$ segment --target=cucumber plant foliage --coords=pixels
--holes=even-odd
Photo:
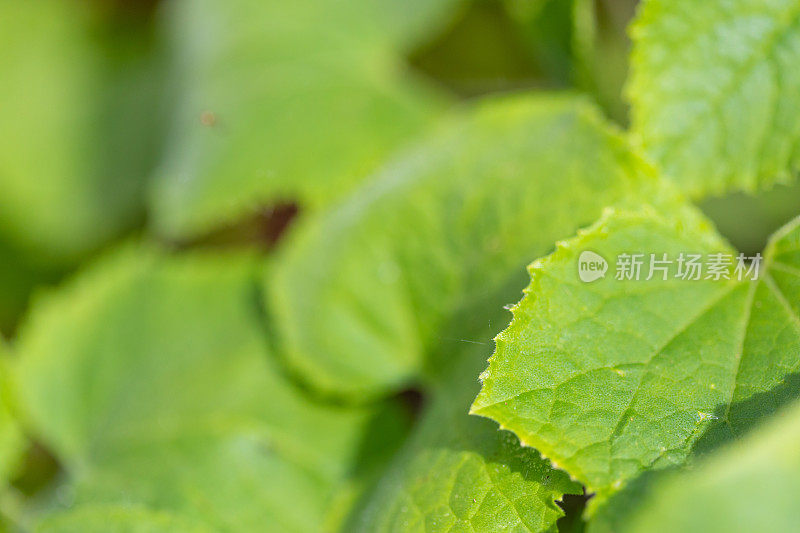
[[[755,260],[727,265],[721,274],[685,279],[672,260],[657,275],[619,276],[619,258],[633,255],[739,257],[693,201],[738,190],[753,192],[792,180],[800,158],[800,0],[643,0],[630,29],[629,129],[612,124],[591,101],[605,95],[533,90],[460,102],[408,70],[404,57],[442,31],[465,9],[457,0],[255,1],[172,0],[156,10],[158,45],[123,56],[144,72],[170,65],[173,104],[163,116],[166,140],[155,150],[134,132],[128,142],[96,130],[116,107],[137,120],[131,130],[153,127],[140,113],[154,103],[130,97],[132,78],[110,68],[92,44],[92,8],[66,16],[61,2],[1,0],[0,112],[16,129],[0,147],[0,246],[76,262],[148,212],[147,229],[93,257],[59,285],[36,293],[14,337],[0,343],[0,530],[75,532],[355,531],[359,532],[564,531],[565,498],[589,498],[584,509],[569,510],[571,522],[594,532],[795,530],[800,516],[800,217],[777,230]],[[299,203],[302,213],[274,249],[177,245],[244,218],[268,203]],[[45,449],[59,469],[37,492],[25,488],[30,462]],[[578,269],[586,252],[606,267],[587,281]],[[130,151],[110,154],[98,167],[95,155],[125,141]],[[42,34],[37,46],[26,45],[23,27]],[[14,108],[32,76],[42,83]],[[524,11],[532,18],[549,11],[533,1]],[[47,214],[27,225],[25,205]],[[410,406],[408,389],[421,392],[421,405]],[[112,95],[101,106],[87,94]]]

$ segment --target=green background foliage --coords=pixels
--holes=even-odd
[[[0,0],[0,508],[0,532],[288,532],[788,531],[796,529],[800,468],[797,420],[800,394],[800,185],[796,185],[800,148],[800,0],[295,0]],[[587,249],[610,260],[622,252],[763,254],[758,280],[668,279],[579,281],[576,258]]]

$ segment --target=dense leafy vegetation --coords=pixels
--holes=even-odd
[[[293,0],[168,0],[138,3],[91,0],[0,0],[0,383],[0,531],[86,532],[339,531],[790,531],[797,528],[800,465],[800,217],[800,190],[793,184],[800,161],[800,0],[522,0]],[[717,268],[688,276],[685,255],[718,262]],[[622,268],[636,257],[649,260],[636,276]]]

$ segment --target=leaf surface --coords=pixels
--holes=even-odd
[[[533,257],[546,253],[552,242],[591,222],[604,206],[640,195],[674,201],[674,194],[655,181],[648,168],[584,100],[572,96],[513,97],[484,104],[465,116],[455,118],[420,145],[386,167],[374,181],[349,202],[311,222],[290,242],[268,278],[268,306],[275,320],[286,359],[319,390],[356,396],[380,394],[413,378],[425,364],[425,355],[439,340],[440,329],[463,305],[498,290]]]
[[[413,10],[396,1],[337,2],[329,0],[270,1],[238,0],[220,3],[208,0],[180,0],[172,5],[164,21],[170,35],[180,98],[174,117],[173,138],[167,158],[156,179],[151,196],[156,229],[171,237],[195,236],[254,213],[261,207],[277,202],[298,202],[302,208],[314,209],[341,198],[393,148],[424,128],[445,98],[407,73],[396,51],[399,28],[423,27],[422,17],[441,18],[452,2],[448,0],[427,3],[426,8]],[[389,19],[393,19],[392,31],[388,31]]]
[[[438,343],[442,327],[464,304],[496,292],[533,257],[546,253],[554,240],[570,235],[578,227],[597,218],[603,206],[640,194],[669,200],[675,194],[661,189],[646,166],[584,100],[571,96],[519,96],[485,103],[463,116],[455,117],[413,150],[387,166],[367,187],[341,206],[310,222],[290,241],[267,279],[268,307],[274,318],[286,360],[317,388],[327,392],[356,396],[380,394],[413,379],[425,365],[425,354]]]
[[[555,531],[556,521],[563,513],[554,502],[566,493],[579,494],[582,488],[563,472],[554,470],[535,450],[521,447],[517,438],[508,431],[499,431],[491,422],[467,415],[467,407],[476,392],[477,384],[472,378],[483,363],[488,347],[469,343],[452,343],[458,346],[449,357],[452,363],[448,376],[434,392],[431,402],[413,438],[383,477],[353,526],[356,531],[372,532],[429,531],[434,532],[457,531],[491,532],[498,531],[538,532]]]
[[[560,246],[554,254],[530,265],[532,281],[523,300],[513,309],[514,321],[496,340],[498,347],[482,377],[483,386],[471,412],[494,419],[598,494],[596,505],[643,471],[684,464],[694,452],[708,450],[743,433],[751,424],[799,393],[790,377],[800,369],[800,320],[797,313],[800,300],[800,231],[797,220],[777,233],[766,251],[758,280],[686,280],[675,278],[677,265],[672,263],[665,282],[659,273],[650,280],[617,280],[612,265],[606,277],[587,284],[578,278],[578,256],[587,249],[611,261],[622,253],[644,252],[676,258],[681,253],[733,253],[705,221],[644,209],[639,211],[609,209],[594,227]]]
[[[633,532],[744,532],[765,530],[776,531],[793,531],[800,520],[800,511],[797,505],[797,495],[800,491],[800,452],[797,444],[800,439],[800,409],[794,405],[748,437],[709,458],[692,471],[669,477],[658,485],[651,496],[645,500],[625,530]]]
[[[25,2],[2,0],[0,4],[0,47],[4,56],[0,68],[0,115],[4,124],[0,143],[0,237],[45,259],[71,262],[77,257],[111,238],[134,224],[142,209],[143,185],[154,161],[159,132],[157,96],[148,76],[155,76],[151,42],[145,32],[130,28],[110,36],[100,31],[99,12],[83,3],[71,4],[56,0]]]
[[[135,506],[85,505],[73,510],[55,514],[49,517],[40,524],[37,531],[41,533],[168,533],[178,531],[186,533],[211,533],[213,530],[184,517],[167,512],[153,511]]]
[[[71,476],[67,491],[79,505],[85,502],[112,504],[137,503],[155,511],[173,512],[191,517],[216,530],[317,531],[334,525],[357,492],[359,478],[369,475],[357,465],[378,465],[402,439],[406,418],[394,407],[352,409],[318,404],[291,385],[274,364],[257,307],[256,257],[230,253],[223,257],[203,254],[174,257],[140,245],[117,252],[37,304],[20,333],[15,377],[27,416],[43,441],[55,452]],[[373,450],[373,456],[361,457],[361,450]],[[367,446],[379,438],[382,446]],[[392,420],[392,424],[380,425],[382,419]]]
[[[8,480],[15,472],[16,467],[24,447],[24,438],[17,421],[10,410],[10,392],[8,387],[7,352],[1,337],[0,340],[0,493]]]
[[[633,28],[632,76],[628,91],[632,106],[632,131],[655,161],[692,196],[721,193],[733,189],[753,190],[778,181],[787,181],[800,164],[800,124],[796,119],[800,110],[800,3],[796,0],[716,0],[700,2],[689,0],[650,0],[644,2]]]

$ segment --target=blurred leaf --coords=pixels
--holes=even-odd
[[[0,238],[0,335],[4,334],[10,339],[21,315],[27,305],[31,293],[38,285],[50,283],[56,280],[61,272],[60,268],[44,264],[34,258],[30,257],[30,253],[15,246]]]
[[[16,496],[10,487],[10,483],[19,472],[26,443],[22,431],[16,418],[12,413],[12,397],[8,386],[7,349],[0,335],[0,532],[11,531],[12,524],[16,519],[18,503]]]
[[[70,260],[106,241],[134,223],[140,214],[143,182],[155,157],[153,145],[158,138],[156,96],[152,80],[154,65],[149,51],[152,44],[146,35],[135,32],[104,35],[97,14],[86,3],[61,0],[1,0],[0,5],[0,109],[5,133],[0,144],[0,233],[12,243],[59,262]]]
[[[38,533],[170,533],[174,532],[191,533],[210,533],[215,530],[203,526],[185,517],[165,512],[150,511],[139,507],[131,506],[116,506],[89,505],[79,507],[74,510],[55,514],[43,521],[37,529]]]
[[[520,30],[520,25],[510,18],[502,3],[495,0],[473,0],[468,3],[468,7],[461,12],[451,25],[434,40],[413,51],[408,60],[418,70],[432,78],[463,98],[472,98],[488,94],[553,85],[545,68],[537,62],[538,58],[527,49],[527,34]]]
[[[432,402],[413,438],[384,476],[350,529],[367,532],[392,531],[555,531],[555,522],[563,513],[554,502],[566,493],[581,493],[580,485],[571,481],[564,472],[557,471],[533,449],[521,447],[517,438],[511,433],[497,430],[492,422],[467,415],[468,406],[479,388],[473,377],[484,364],[488,347],[460,342],[458,348],[449,358],[452,363],[447,379],[435,391]]]
[[[390,45],[402,50],[407,50],[425,43],[444,25],[452,19],[454,14],[468,2],[464,0],[362,0],[344,3],[337,0],[323,0],[329,5],[344,15],[344,10],[348,10],[347,15],[350,20],[362,19],[366,29],[374,33],[370,38],[388,40]]]
[[[329,0],[268,1],[236,0],[221,3],[207,0],[178,0],[169,6],[164,25],[171,38],[180,92],[169,155],[158,175],[152,195],[155,229],[170,237],[193,237],[255,212],[260,206],[280,201],[298,202],[302,208],[316,208],[342,197],[394,147],[425,127],[444,101],[440,95],[407,74],[385,28],[390,15],[400,12],[400,3],[374,0],[352,3]],[[440,19],[442,9],[453,1],[433,2],[422,12]],[[400,17],[399,27],[419,25],[414,18]]]
[[[578,86],[590,93],[609,116],[619,124],[628,125],[628,107],[622,96],[622,89],[628,74],[628,58],[631,45],[626,29],[633,16],[638,0],[572,0],[573,24],[572,44],[576,66],[575,73]]]
[[[776,185],[773,189],[760,191],[756,194],[736,192],[720,197],[707,197],[700,205],[704,212],[714,223],[720,233],[728,239],[735,248],[751,256],[763,249],[770,235],[800,213],[800,182],[795,182],[792,186]]]
[[[8,363],[6,349],[0,337],[0,499],[3,499],[2,493],[5,486],[10,477],[14,475],[24,448],[24,438],[17,422],[10,411],[10,393],[7,386],[8,374]]]
[[[283,378],[271,359],[257,309],[256,258],[243,255],[170,257],[148,248],[130,247],[106,259],[58,291],[38,302],[20,332],[16,378],[27,416],[43,441],[55,451],[73,480],[72,495],[77,503],[138,504],[191,517],[215,529],[315,532],[344,513],[336,506],[349,506],[360,484],[356,478],[370,474],[356,470],[359,452],[371,436],[377,413],[374,408],[350,409],[315,404]],[[384,414],[393,421],[380,437],[392,444],[402,441],[404,416],[388,406]],[[377,448],[381,454],[391,454],[391,444]]]
[[[538,67],[544,85],[553,87],[569,85],[573,76],[572,37],[572,10],[569,2],[562,0],[505,0],[506,9],[517,24],[529,56]]]
[[[676,278],[676,262],[670,263],[667,281],[658,273],[650,280],[619,280],[613,271],[593,284],[583,283],[576,274],[578,254],[588,249],[608,259],[624,253],[656,252],[674,259],[681,253],[732,253],[704,219],[689,211],[660,214],[651,208],[639,211],[609,210],[595,226],[559,246],[554,254],[531,265],[531,283],[523,300],[513,309],[514,320],[496,340],[497,348],[481,378],[483,385],[472,412],[495,419],[502,428],[514,431],[523,443],[534,447],[597,494],[591,504],[598,505],[644,471],[682,464],[694,453],[707,450],[744,433],[753,423],[799,393],[788,379],[800,369],[800,338],[798,264],[800,257],[800,220],[778,232],[765,252],[758,280],[710,279],[691,281]]]
[[[496,292],[514,273],[522,273],[530,258],[546,253],[553,242],[596,218],[603,207],[642,190],[651,196],[659,185],[617,132],[607,126],[593,107],[572,96],[512,97],[480,105],[475,110],[451,120],[415,148],[385,167],[371,184],[340,207],[308,223],[287,245],[267,281],[268,302],[288,363],[315,387],[330,393],[361,397],[385,393],[418,376],[447,319],[472,299]]]
[[[690,0],[646,0],[633,27],[632,76],[628,92],[631,101],[633,132],[645,149],[687,192],[696,197],[741,189],[751,191],[776,182],[787,182],[800,164],[800,74],[800,4],[795,0],[713,0],[702,2]]]
[[[681,531],[687,533],[725,533],[761,531],[795,531],[800,520],[800,509],[797,504],[797,496],[800,492],[800,406],[795,404],[749,437],[721,451],[697,466],[695,470],[665,479],[644,502],[624,530],[652,533]]]

